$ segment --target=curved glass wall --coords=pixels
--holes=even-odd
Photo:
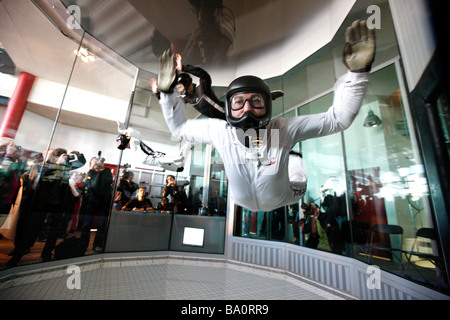
[[[160,109],[157,98],[151,93],[150,80],[156,74],[137,68],[87,33],[97,27],[82,19],[82,28],[72,28],[66,37],[52,26],[49,33],[61,47],[52,47],[58,53],[64,81],[38,79],[37,85],[15,137],[16,150],[8,149],[9,140],[2,144],[2,189],[18,196],[4,199],[1,216],[3,243],[1,257],[4,267],[104,252],[122,252],[168,250],[224,254],[226,213],[228,209],[228,185],[221,158],[214,148],[202,144],[187,145],[159,132],[163,125],[154,116]],[[290,243],[356,258],[395,273],[439,288],[445,275],[442,269],[425,259],[426,255],[440,256],[436,240],[416,236],[434,230],[432,213],[428,203],[428,186],[411,117],[395,33],[387,1],[379,1],[381,28],[377,30],[377,56],[371,75],[371,85],[361,110],[353,125],[343,133],[298,143],[294,150],[302,154],[308,178],[308,189],[301,202],[269,212],[253,212],[241,207],[235,208],[234,236]],[[326,111],[332,103],[334,82],[347,70],[342,62],[345,29],[353,21],[367,16],[367,1],[358,1],[331,42],[281,76],[267,79],[272,90],[284,90],[285,96],[273,103],[273,117],[293,117]],[[375,232],[378,225],[398,226],[401,234],[384,235]],[[119,130],[131,137],[129,149],[117,149]],[[312,203],[320,208],[320,217],[313,228],[309,211]],[[142,191],[148,201],[141,208],[128,201],[139,195]],[[72,18],[57,0],[54,8],[67,21]],[[382,122],[377,126],[366,126],[366,120],[376,117]],[[447,101],[440,102],[445,125]],[[163,168],[164,155],[173,158],[167,164],[175,167]],[[138,133],[125,130],[134,125],[144,129]],[[177,181],[179,189],[168,188],[172,178]],[[215,87],[217,96],[222,97],[226,89]],[[376,242],[391,250],[370,247]],[[78,1],[61,1],[68,7]],[[101,13],[94,10],[88,16],[93,18]],[[28,10],[39,10],[30,1]],[[320,236],[318,241],[311,234],[313,229]],[[412,247],[417,254],[407,254]],[[180,156],[181,163],[172,160]],[[14,152],[14,158],[5,156]]]
[[[108,252],[122,252],[164,250],[191,251],[210,253],[224,253],[224,247],[228,187],[221,159],[215,150],[201,145],[183,145],[171,139],[170,134],[162,134],[165,124],[158,121],[154,114],[161,113],[158,99],[152,94],[150,83],[155,74],[139,69],[88,33],[90,26],[82,17],[90,9],[70,2],[34,1],[23,6],[15,2],[7,2],[11,20],[23,10],[31,15],[23,17],[31,23],[23,25],[24,30],[11,30],[12,35],[21,32],[28,35],[31,26],[48,35],[49,43],[43,44],[54,51],[58,59],[57,67],[42,71],[35,84],[20,126],[13,134],[16,139],[2,139],[1,185],[4,196],[1,215],[1,268]],[[123,151],[119,133],[131,140]],[[143,207],[136,201],[141,194],[145,200]],[[14,76],[1,75],[14,85]],[[178,189],[169,185],[170,179],[177,181]],[[53,82],[48,80],[57,72],[58,76]],[[6,96],[1,105],[7,106]]]
[[[347,256],[378,266],[385,270],[436,288],[446,290],[444,267],[438,263],[440,255],[428,197],[429,189],[410,114],[406,88],[404,84],[401,64],[388,4],[380,3],[382,29],[376,30],[377,42],[377,57],[370,76],[370,87],[359,113],[351,127],[342,133],[300,142],[294,150],[301,153],[308,179],[307,192],[300,203],[284,207],[271,212],[252,212],[244,208],[236,207],[235,216],[234,235],[249,238],[285,242]],[[272,90],[283,89],[285,93],[283,104],[275,107],[276,116],[291,117],[325,112],[333,103],[333,84],[346,70],[341,61],[345,29],[353,20],[366,16],[365,7],[360,9],[357,3],[331,43],[279,78],[268,81]],[[311,203],[320,208],[319,217],[313,219],[311,213]]]
[[[9,193],[8,199],[4,199],[1,217],[2,265],[8,267],[38,262],[42,262],[102,252],[105,245],[116,172],[121,159],[121,151],[115,148],[117,133],[117,119],[123,123],[126,119],[131,93],[134,89],[136,68],[76,25],[72,27],[52,25],[45,15],[30,1],[22,6],[7,4],[9,12],[20,14],[21,10],[26,9],[34,23],[37,32],[46,33],[53,53],[49,53],[48,65],[36,75],[33,90],[28,98],[28,105],[17,129],[8,145],[2,137],[2,194]],[[75,23],[60,3],[46,13],[60,13],[66,20]],[[20,32],[34,33],[28,29],[15,31]],[[56,55],[58,59],[51,61]]]

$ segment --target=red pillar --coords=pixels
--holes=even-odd
[[[27,104],[28,97],[30,93],[35,80],[35,76],[25,72],[22,72],[19,76],[17,84],[12,96],[9,101],[2,122],[0,126],[0,137],[8,137],[14,139],[21,121],[26,108]]]

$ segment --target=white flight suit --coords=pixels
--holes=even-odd
[[[238,135],[242,135],[243,131],[229,125],[226,121],[217,119],[203,119],[187,120],[185,116],[185,102],[174,94],[161,93],[160,103],[168,126],[173,135],[178,139],[184,139],[193,143],[205,143],[212,144],[218,151],[223,161],[228,181],[232,199],[236,204],[253,211],[269,211],[298,202],[306,190],[306,181],[300,181],[294,182],[290,181],[289,164],[289,153],[297,142],[341,132],[349,127],[357,115],[364,99],[369,83],[368,73],[353,73],[349,71],[336,82],[334,102],[327,112],[289,118],[278,118],[270,122],[265,131],[261,145],[247,147],[239,141]],[[296,176],[305,176],[301,173]]]

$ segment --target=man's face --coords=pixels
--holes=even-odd
[[[91,161],[90,165],[92,170],[96,170],[97,171],[104,169],[104,163],[99,160],[99,159],[95,157],[91,159]]]
[[[167,177],[167,182],[169,186],[175,186],[176,182],[176,181],[172,176],[168,176],[170,177]]]
[[[140,188],[139,187],[138,192],[137,194],[139,198],[144,198],[145,194],[146,193],[144,188]]]
[[[181,94],[185,91],[185,89],[184,85],[180,83],[181,84],[177,84],[176,86],[178,90]]]
[[[193,92],[194,94],[194,90],[195,86],[191,83],[187,88],[182,84],[180,83],[176,85],[176,86],[179,92],[182,96],[183,97],[188,96],[192,96]]]
[[[258,93],[237,93],[232,96],[230,100],[231,108],[231,117],[238,119],[245,115],[247,112],[251,112],[254,116],[259,117],[264,116],[266,112],[266,109],[264,97]]]
[[[98,158],[92,158],[91,161],[90,165],[91,169],[96,170],[94,169],[98,169]]]

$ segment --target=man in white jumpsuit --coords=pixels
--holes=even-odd
[[[365,21],[357,20],[347,29],[344,53],[344,62],[350,70],[336,82],[333,105],[324,113],[288,118],[278,118],[271,121],[272,101],[275,96],[263,80],[253,76],[244,76],[233,81],[228,88],[226,95],[226,121],[217,119],[203,119],[187,120],[185,116],[185,102],[173,93],[175,74],[174,56],[168,51],[160,58],[159,87],[162,92],[160,102],[169,129],[176,138],[192,142],[212,144],[218,151],[223,161],[229,184],[232,199],[236,204],[253,211],[269,211],[298,202],[306,190],[306,179],[299,158],[290,157],[290,152],[297,142],[341,132],[349,127],[359,112],[369,84],[369,72],[374,59],[375,47],[375,38],[373,30],[368,29]]]

